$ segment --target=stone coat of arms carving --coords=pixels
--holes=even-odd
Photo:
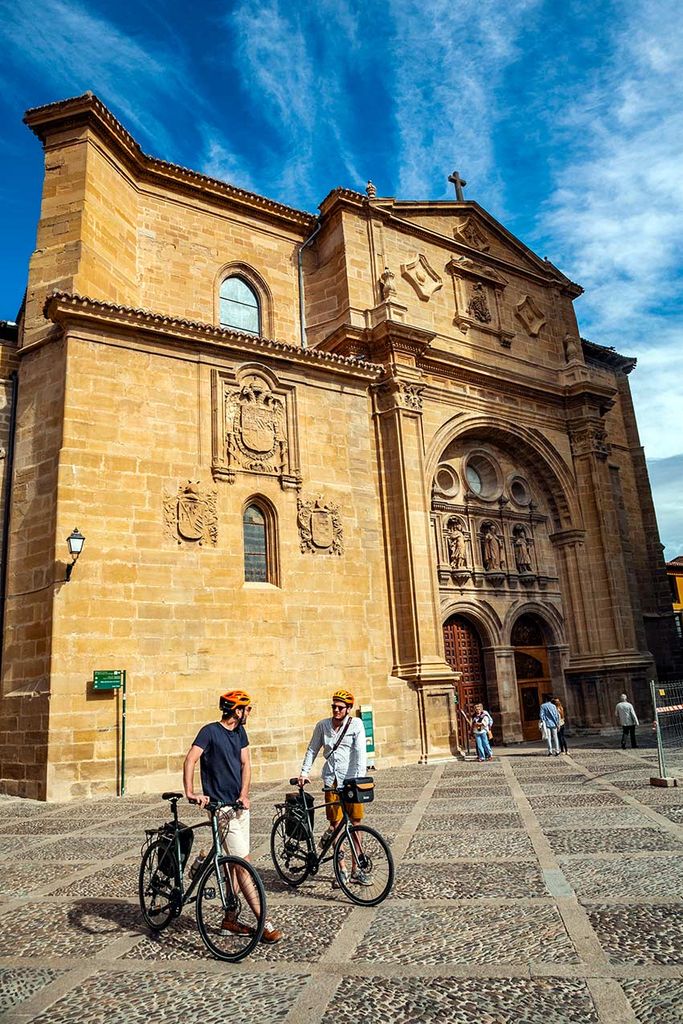
[[[344,552],[343,535],[339,505],[331,502],[324,502],[322,496],[304,502],[300,497],[297,502],[298,514],[298,525],[300,537],[300,546],[302,553],[309,552],[316,552],[340,555]]]
[[[296,457],[296,420],[293,388],[281,385],[270,371],[252,365],[241,369],[234,375],[218,370],[214,371],[212,383],[214,429],[212,470],[214,477],[233,483],[238,472],[254,473],[278,477],[282,487],[299,487],[301,482]]]
[[[166,534],[180,545],[184,542],[201,544],[208,543],[215,546],[217,542],[217,492],[213,489],[203,489],[198,481],[188,480],[185,484],[181,484],[175,494],[166,494],[164,500],[164,521]]]

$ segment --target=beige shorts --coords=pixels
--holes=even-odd
[[[228,808],[219,811],[218,824],[222,847],[226,854],[244,858],[248,857],[250,850],[250,810],[243,810],[236,812]]]

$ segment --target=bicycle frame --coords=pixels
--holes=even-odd
[[[185,873],[181,857],[180,834],[185,831],[196,831],[203,828],[212,828],[212,848],[203,862],[204,866],[210,857],[215,866],[223,908],[227,907],[227,898],[225,888],[224,873],[218,870],[218,859],[221,855],[221,844],[218,823],[218,808],[212,811],[210,821],[202,822],[181,829],[178,819],[177,799],[170,800],[173,818],[174,830],[175,871],[176,873],[175,882],[179,895],[180,907],[196,901],[197,897],[193,893],[204,873],[204,867],[197,871],[190,881],[189,887],[185,888]],[[231,879],[230,890],[234,888]]]
[[[311,812],[328,807],[326,802],[316,805],[309,806],[303,796],[304,792],[303,787],[299,787],[299,797],[301,806],[305,813],[305,827],[311,841],[311,846],[315,860],[314,874],[320,865],[333,859],[336,840],[342,831],[346,831],[350,842],[351,838],[349,830],[350,819],[340,793],[337,794],[337,801],[341,807],[342,813],[342,819],[330,835],[319,856],[315,851],[315,840]]]

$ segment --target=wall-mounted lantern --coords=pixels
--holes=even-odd
[[[85,538],[76,527],[66,539],[69,551],[72,558],[72,562],[67,564],[65,581],[69,581],[75,564],[79,557],[85,542]]]

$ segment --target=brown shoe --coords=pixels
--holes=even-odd
[[[260,940],[263,943],[271,944],[279,942],[283,937],[284,933],[280,930],[273,926],[269,927],[272,923],[268,921]]]
[[[243,935],[253,935],[253,928],[238,922],[234,916],[227,913],[221,925],[222,930],[228,931],[234,934]]]

